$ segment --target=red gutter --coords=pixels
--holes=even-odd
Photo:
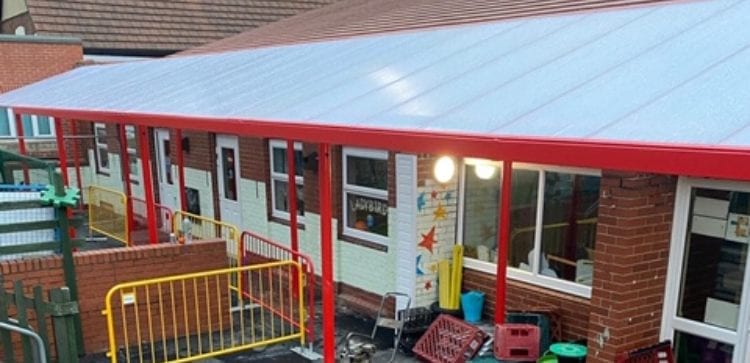
[[[400,130],[354,126],[335,126],[276,120],[252,120],[230,119],[177,115],[161,115],[104,111],[86,111],[46,108],[14,107],[18,112],[48,115],[58,117],[95,120],[110,122],[124,122],[146,126],[179,128],[210,132],[220,129],[231,130],[238,135],[302,140],[319,143],[340,144],[355,146],[396,150],[406,152],[463,155],[499,160],[569,166],[709,177],[750,181],[750,173],[736,166],[750,164],[750,149],[677,144],[644,143],[571,139],[555,139],[539,137],[508,137],[487,135],[404,129]]]

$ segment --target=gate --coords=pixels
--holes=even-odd
[[[79,352],[78,347],[75,318],[79,312],[77,302],[71,300],[70,290],[66,287],[50,290],[49,299],[45,301],[42,286],[34,286],[31,298],[24,295],[24,287],[21,281],[16,281],[12,292],[0,290],[0,341],[2,348],[2,361],[10,363],[19,362],[50,362],[51,353],[47,348],[51,346],[53,342],[49,335],[49,323],[52,327],[56,357],[58,362],[73,362],[78,361]],[[20,339],[13,339],[13,333],[20,334]],[[0,286],[4,285],[0,276]]]
[[[293,280],[301,281],[303,272],[300,264],[294,261],[281,261],[270,263],[153,279],[120,284],[110,289],[106,297],[104,313],[106,317],[109,337],[109,356],[112,362],[187,362],[298,339],[301,345],[305,338],[305,319],[303,285],[298,283],[295,291]],[[235,276],[242,276],[242,293],[238,292],[233,283]]]
[[[89,186],[87,195],[89,224],[89,229],[121,242],[126,245],[129,245],[129,230],[127,214],[127,197],[121,192],[97,186]]]

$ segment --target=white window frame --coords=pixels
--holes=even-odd
[[[276,209],[275,181],[289,182],[288,173],[279,173],[274,171],[274,148],[282,148],[286,153],[287,147],[287,142],[283,140],[269,140],[269,163],[271,192],[271,208],[273,217],[285,220],[290,220],[290,214],[289,212]],[[304,176],[295,175],[295,185],[304,187]],[[294,151],[302,151],[302,142],[294,142]],[[304,215],[298,215],[297,219],[299,223],[303,223],[304,219]]]
[[[384,245],[388,245],[390,238],[391,227],[389,224],[389,236],[383,236],[378,234],[362,231],[348,226],[347,199],[347,192],[350,192],[367,197],[384,200],[387,205],[389,197],[387,185],[385,190],[348,184],[347,179],[348,172],[347,167],[347,157],[352,156],[382,160],[388,161],[388,151],[383,150],[367,149],[348,147],[342,147],[342,154],[342,218],[343,226],[342,231],[343,235]]]
[[[97,172],[111,173],[110,167],[103,167],[101,161],[102,161],[101,154],[103,148],[105,153],[109,153],[107,141],[101,142],[97,129],[104,129],[106,136],[106,125],[103,123],[94,123],[94,149],[96,160],[97,168]],[[107,156],[108,160],[111,164],[111,161],[108,154]]]
[[[128,165],[129,169],[129,174],[131,182],[139,182],[140,171],[137,167],[133,167],[133,163],[137,164],[138,157],[136,148],[132,147],[127,142],[132,134],[133,139],[137,141],[135,126],[131,125],[125,125],[124,129],[126,134],[125,137],[127,151],[130,165]]]
[[[55,120],[53,117],[48,117],[50,124],[50,134],[39,134],[39,117],[36,115],[30,115],[31,119],[31,125],[32,127],[31,134],[27,135],[25,134],[24,136],[29,139],[50,139],[56,137]],[[15,115],[11,108],[6,108],[7,115],[9,126],[9,135],[0,135],[0,139],[7,139],[16,138],[18,134],[16,127]]]
[[[582,168],[520,163],[513,163],[513,170],[531,170],[539,173],[538,182],[536,220],[533,250],[533,259],[534,263],[530,266],[533,271],[527,271],[511,266],[507,266],[507,276],[512,279],[585,298],[591,298],[592,287],[562,279],[539,275],[539,262],[542,240],[541,231],[543,227],[545,180],[545,172],[552,172],[601,177],[601,170]],[[460,176],[459,191],[459,198],[457,230],[457,236],[459,236],[459,243],[463,243],[464,214],[466,162],[463,162]],[[497,275],[497,264],[468,257],[464,257],[464,267],[476,270],[484,273]],[[503,177],[501,168],[499,168],[501,178]]]

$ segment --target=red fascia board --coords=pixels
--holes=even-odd
[[[426,153],[476,157],[496,160],[628,171],[644,172],[750,181],[750,173],[740,165],[750,165],[750,148],[738,148],[675,144],[644,143],[534,137],[516,137],[418,130],[370,128],[358,126],[336,126],[319,123],[304,123],[282,120],[223,119],[208,117],[181,115],[136,113],[108,111],[59,109],[15,106],[16,113],[35,114],[72,119],[141,125],[153,127],[178,128],[200,131],[272,138],[288,139],[417,153]]]

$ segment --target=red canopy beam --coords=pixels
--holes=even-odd
[[[118,125],[118,132],[120,141],[121,165],[123,177],[123,184],[126,195],[126,205],[128,229],[127,244],[132,245],[132,232],[134,228],[134,222],[132,196],[132,192],[130,172],[130,156],[128,152],[128,146],[126,125],[123,122]]]
[[[149,242],[150,244],[154,244],[158,243],[157,219],[154,194],[150,158],[150,143],[146,126],[138,126],[136,131],[138,135],[138,141],[140,148],[142,172],[145,196]]]
[[[54,118],[55,133],[58,152],[58,155],[62,180],[65,186],[69,186],[68,164],[67,157],[67,152],[64,137],[63,122],[64,121],[58,118]]]
[[[18,150],[20,154],[25,156],[27,153],[26,148],[26,144],[23,126],[22,117],[20,113],[14,113],[15,119],[16,129],[16,133],[18,141]],[[22,167],[23,173],[24,183],[28,184],[30,183],[30,179],[28,167],[26,163],[22,161]]]
[[[180,198],[180,209],[183,211],[187,211],[187,199],[185,185],[184,151],[182,141],[182,130],[178,128],[175,130],[176,136],[175,134],[176,139],[175,143],[176,149],[178,169],[178,178]]]
[[[510,226],[512,175],[512,162],[508,161],[503,161],[501,189],[501,201],[498,216],[498,227],[497,231],[498,245],[498,254],[496,280],[496,291],[495,324],[501,324],[505,322],[506,309],[507,269],[507,264],[510,233]]]
[[[319,178],[321,249],[322,273],[323,317],[323,350],[324,362],[335,362],[335,319],[333,271],[332,258],[333,260],[332,227],[331,222],[332,218],[331,197],[331,164],[329,151],[331,147],[327,144],[319,144],[318,152],[319,164],[318,166]]]

